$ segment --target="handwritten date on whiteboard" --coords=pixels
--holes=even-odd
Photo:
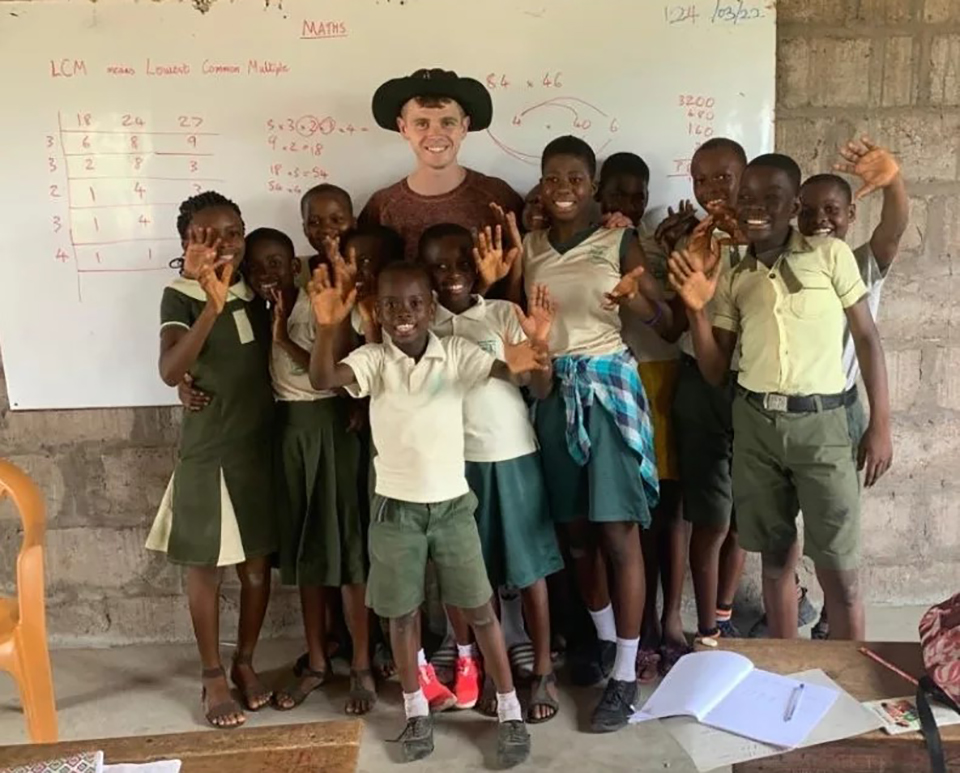
[[[761,19],[766,16],[766,7],[755,0],[715,0],[711,3],[677,3],[665,5],[663,9],[664,21],[669,25],[698,25],[701,20],[709,20],[709,24],[731,24],[735,25]]]

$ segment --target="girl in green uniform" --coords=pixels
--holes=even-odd
[[[210,395],[205,410],[184,413],[177,464],[146,545],[166,553],[171,562],[187,566],[187,587],[190,611],[202,662],[203,708],[207,722],[217,727],[236,727],[245,721],[244,711],[232,698],[219,653],[219,590],[223,566],[235,565],[241,584],[239,631],[230,677],[241,693],[246,710],[257,711],[273,699],[252,667],[252,659],[269,598],[270,556],[277,548],[274,520],[272,437],[273,398],[269,372],[271,322],[265,305],[242,280],[239,269],[244,256],[244,224],[237,204],[210,190],[182,202],[177,224],[184,250],[182,275],[165,288],[161,303],[160,376],[167,385],[177,386],[188,373],[196,387]]]

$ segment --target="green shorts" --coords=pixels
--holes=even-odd
[[[566,437],[566,408],[559,388],[555,388],[548,397],[537,404],[535,425],[540,445],[548,500],[553,521],[562,524],[585,518],[592,522],[638,522],[644,529],[650,525],[651,515],[640,469],[640,461],[636,454],[626,443],[612,415],[596,400],[586,414],[585,422],[591,445],[591,454],[586,466],[579,466],[569,453]]]
[[[409,614],[420,607],[424,599],[424,578],[428,559],[434,564],[442,601],[451,606],[467,609],[480,607],[492,599],[492,589],[487,576],[474,514],[478,501],[472,492],[437,504],[412,503],[374,495],[369,539],[370,571],[367,588],[367,605],[381,617],[398,618]]]
[[[548,509],[540,457],[537,452],[501,462],[467,462],[465,471],[468,483],[478,500],[476,518],[484,561],[491,584],[495,587],[525,588],[563,568],[563,562]]]
[[[867,418],[862,403],[859,398],[858,387],[854,386],[856,396],[853,402],[846,406],[846,410],[850,439],[853,449],[854,459],[857,455],[859,446],[867,427]]]
[[[732,455],[733,445],[732,406],[736,376],[733,372],[724,387],[716,387],[707,382],[701,373],[695,359],[683,355],[673,407],[673,419],[679,454],[680,482],[682,494],[684,519],[696,526],[719,530],[727,528],[733,517]]]
[[[842,407],[813,413],[784,413],[767,410],[738,393],[733,405],[734,446],[733,461],[733,479],[740,545],[748,551],[777,554],[785,552],[797,539],[796,519],[800,510],[804,513],[804,551],[818,567],[837,570],[855,569],[859,561],[860,535],[860,497],[858,476],[853,458],[846,409]]]

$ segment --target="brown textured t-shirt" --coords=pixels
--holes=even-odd
[[[453,191],[437,196],[426,196],[415,193],[404,179],[373,194],[358,218],[361,225],[380,224],[394,229],[404,238],[406,259],[416,258],[420,236],[428,227],[443,223],[454,223],[470,229],[496,225],[496,220],[490,208],[491,201],[497,203],[506,211],[513,211],[519,220],[524,201],[505,181],[468,169],[465,178]]]

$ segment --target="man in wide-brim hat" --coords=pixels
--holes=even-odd
[[[493,111],[491,99],[486,88],[475,79],[458,76],[455,72],[438,69],[421,69],[408,76],[388,80],[376,90],[372,103],[373,116],[381,128],[400,133],[410,146],[416,158],[416,167],[406,178],[373,194],[360,216],[360,224],[381,224],[396,229],[404,239],[408,259],[416,255],[420,235],[427,227],[440,223],[456,223],[472,230],[498,223],[489,205],[493,203],[520,216],[523,201],[506,182],[461,166],[458,161],[459,147],[468,132],[483,131],[491,125]]]

